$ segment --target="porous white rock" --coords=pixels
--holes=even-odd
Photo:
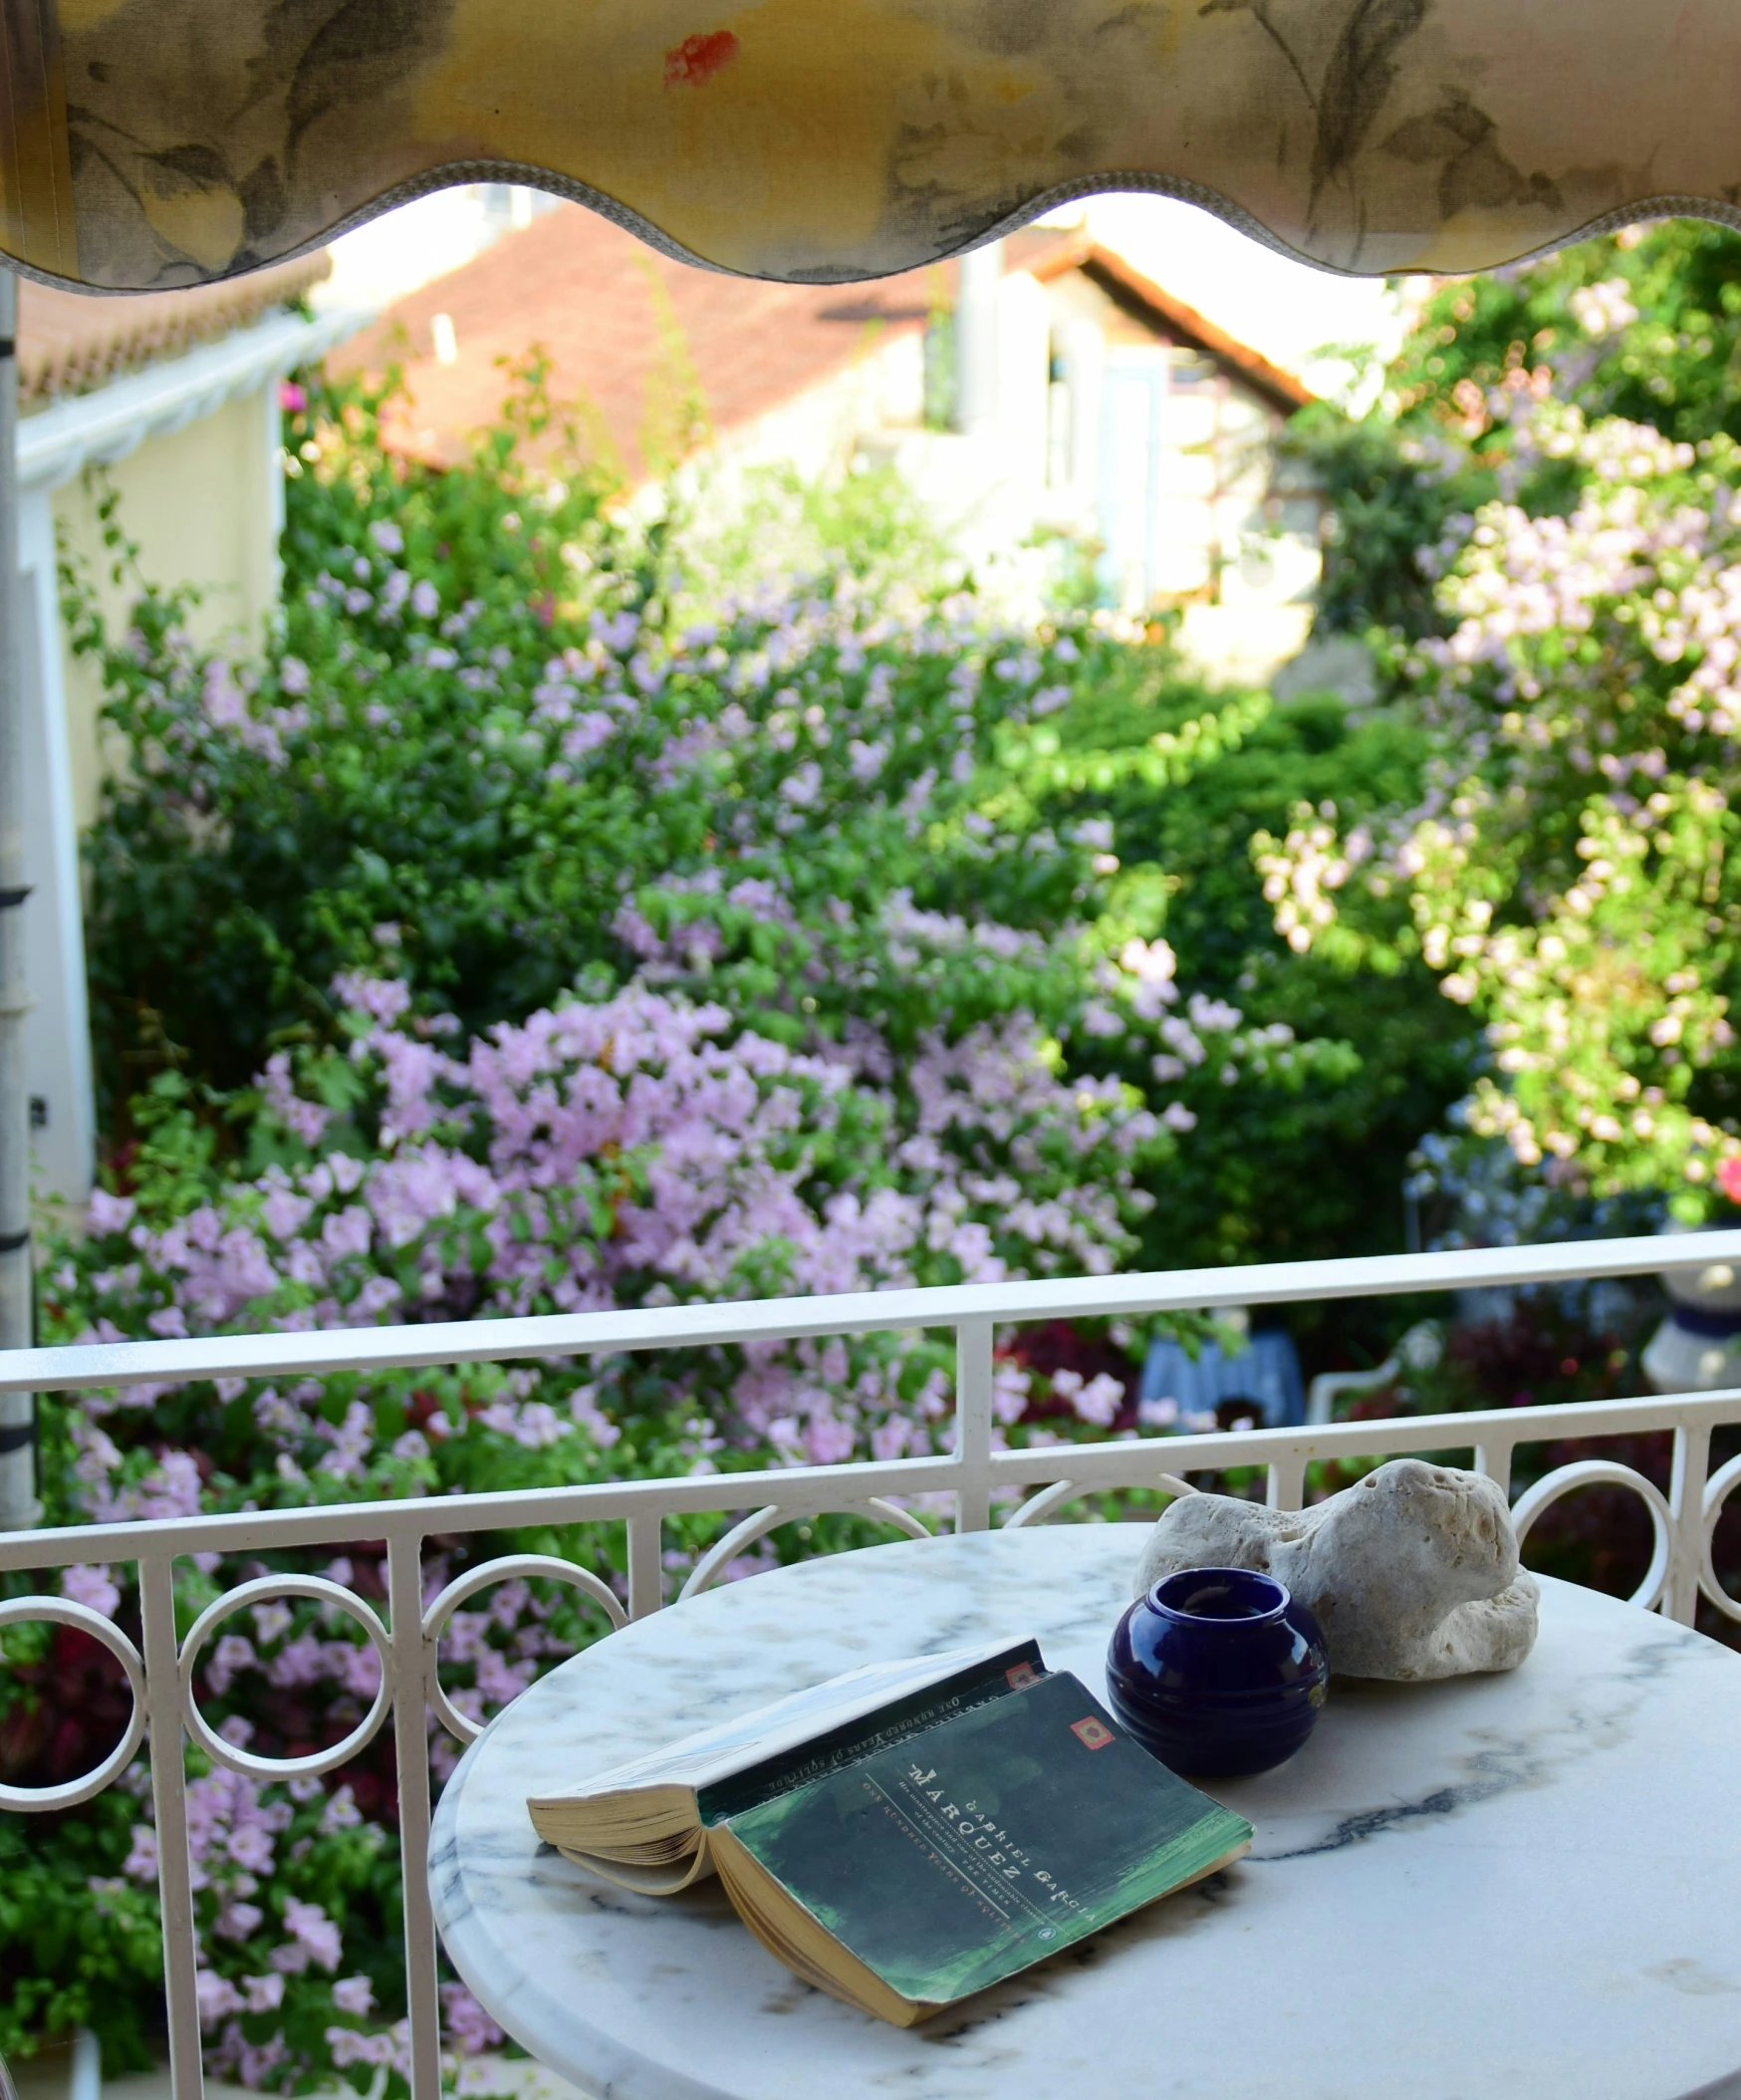
[[[1316,1616],[1324,1632],[1332,1671],[1345,1676],[1415,1682],[1516,1668],[1529,1654],[1536,1638],[1538,1589],[1520,1563],[1508,1501],[1497,1484],[1483,1475],[1409,1458],[1391,1461],[1326,1501],[1299,1511],[1270,1510],[1236,1498],[1197,1492],[1178,1497],[1156,1522],[1139,1563],[1136,1594],[1175,1571],[1201,1567],[1238,1567],[1273,1574]]]

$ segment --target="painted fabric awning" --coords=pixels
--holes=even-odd
[[[789,281],[866,280],[951,254],[1071,196],[1118,187],[1181,195],[1327,268],[1362,273],[1472,270],[1641,216],[1683,211],[1741,222],[1741,0],[759,0],[716,14],[681,0],[0,0],[0,248],[34,275],[97,289],[152,289],[212,281],[282,259],[383,208],[450,181],[522,180],[581,199],[669,250],[730,271]]]

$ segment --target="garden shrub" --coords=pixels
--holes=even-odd
[[[114,1130],[122,1133],[123,1072],[153,1056],[220,1090],[246,1085],[273,1049],[332,1036],[331,982],[340,971],[386,973],[408,986],[419,1014],[454,1013],[468,1033],[525,1017],[577,986],[601,998],[632,979],[714,1003],[771,1040],[853,1058],[870,1014],[896,1087],[926,1039],[1031,1022],[1069,1064],[1134,1086],[1174,1133],[1195,1128],[1196,1181],[1150,1213],[1137,1258],[1158,1266],[1269,1251],[1324,1251],[1373,1206],[1357,1196],[1286,1238],[1273,1205],[1245,1200],[1253,1165],[1367,1108],[1335,1006],[1276,1002],[1250,1027],[1217,913],[1238,911],[1238,940],[1270,945],[1236,828],[1280,793],[1221,788],[1232,745],[1190,733],[1189,710],[1217,706],[1166,648],[1081,612],[1021,630],[993,620],[970,594],[919,588],[915,532],[898,512],[880,536],[857,530],[879,495],[856,482],[847,517],[799,539],[812,555],[845,537],[904,556],[797,576],[696,620],[690,537],[679,519],[642,534],[615,519],[581,468],[553,486],[520,464],[519,437],[549,425],[534,375],[509,426],[486,439],[471,469],[434,476],[381,453],[375,400],[309,393],[294,419],[307,469],[291,487],[285,631],[260,662],[235,664],[190,646],[174,599],[145,592],[129,634],[111,640],[85,611],[83,644],[104,654],[112,722],[131,756],[93,839],[92,978]],[[1153,845],[1154,809],[1052,788],[1050,746],[1099,735],[1110,692],[1161,685],[1168,704],[1124,711],[1122,775],[1138,762],[1169,813]],[[1192,855],[1216,894],[1189,921],[1190,948],[1161,939],[1179,883],[1168,857]],[[1123,1028],[1120,957],[1146,957],[1149,1015]],[[1386,1134],[1372,1152],[1394,1217],[1401,1154]],[[1276,763],[1312,785],[1287,739],[1266,731]],[[1175,954],[1184,953],[1192,993],[1173,1000]],[[1174,1046],[1151,1040],[1164,1002]]]
[[[887,1057],[862,1041],[860,1063],[797,1051],[736,1025],[727,1011],[635,985],[467,1039],[445,1018],[416,1019],[402,982],[356,978],[335,987],[343,1044],[274,1054],[230,1152],[192,1109],[188,1082],[166,1074],[139,1106],[128,1192],[97,1195],[86,1235],[63,1242],[44,1279],[46,1337],[205,1333],[562,1310],[1110,1268],[1128,1250],[1144,1167],[1175,1141],[1129,1088],[1057,1073],[1029,1024],[982,1023],[954,1045],[932,1036],[909,1059],[899,1093],[865,1073]],[[950,1353],[937,1339],[911,1334],[507,1367],[121,1389],[50,1410],[51,1494],[58,1515],[122,1523],[129,1518],[908,1454],[946,1448],[952,1426]],[[333,1781],[265,1785],[197,1767],[192,1803],[200,1892],[201,1995],[213,2069],[255,2084],[297,2086],[327,2069],[401,2074],[405,2047],[396,1961],[392,1775],[383,1742]],[[230,1739],[286,1756],[340,1740],[377,1689],[378,1662],[349,1623],[308,1604],[258,1607],[207,1651],[196,1690]],[[455,1705],[478,1719],[603,1629],[595,1610],[515,1582],[451,1621]],[[1118,1380],[1055,1380],[1066,1422],[1024,1432],[1032,1374],[1012,1358],[996,1372],[998,1437],[1104,1432],[1124,1400]],[[617,1536],[542,1527],[432,1554],[431,1587],[495,1549],[559,1551],[623,1587]],[[142,1813],[91,1899],[149,1911],[154,1839]],[[66,1593],[130,1622],[136,1608],[111,1566],[71,1569]],[[257,1561],[182,1567],[177,1607],[184,1623]],[[723,1522],[688,1518],[666,1526],[666,1568],[676,1582]],[[8,1697],[23,1722],[48,1705],[12,1635]],[[365,1598],[380,1599],[379,1562],[365,1549],[325,1570]],[[495,2032],[458,1985],[449,1986],[449,2031],[482,2046]],[[151,1984],[141,1975],[123,2046],[135,2054]],[[1155,981],[1130,973],[1122,1000],[1134,1023]],[[43,1856],[95,1840],[71,1818]],[[835,1544],[876,1535],[866,1523],[817,1527]],[[807,1544],[790,1538],[741,1562],[738,1574]],[[435,1772],[451,1769],[452,1746],[435,1736]],[[97,1833],[119,1847],[113,1808]]]
[[[1447,1009],[1419,958],[1406,958],[1381,978],[1335,955],[1298,954],[1279,933],[1249,862],[1253,835],[1286,824],[1299,805],[1332,801],[1349,822],[1417,800],[1431,744],[1412,710],[1396,705],[1360,712],[1334,693],[1305,694],[1283,705],[1264,693],[1208,695],[1156,650],[1110,661],[1064,712],[1022,731],[1014,774],[1031,800],[1032,820],[1063,829],[1091,820],[1109,824],[1121,864],[1110,880],[1110,910],[1164,913],[1165,932],[1203,994],[1238,1008],[1248,1031],[1276,1030],[1278,1074],[1293,1062],[1292,1040],[1349,1046],[1339,1059],[1318,1052],[1310,1084],[1292,1089],[1245,1085],[1220,1114],[1206,1108],[1191,1142],[1168,1171],[1164,1209],[1144,1229],[1144,1259],[1153,1265],[1294,1259],[1393,1250],[1399,1242],[1411,1152],[1469,1086],[1479,1036],[1468,1016]]]
[[[273,1043],[331,1030],[327,987],[340,969],[385,969],[472,1030],[528,1015],[583,979],[613,985],[648,968],[692,982],[784,1039],[842,1034],[854,1010],[875,1007],[894,1042],[1025,1006],[1061,1016],[1082,976],[1072,942],[1049,938],[1098,913],[1089,842],[1006,836],[977,812],[996,727],[1011,714],[1063,705],[1091,656],[1119,647],[1088,623],[1048,637],[997,631],[969,597],[941,600],[841,567],[812,576],[782,574],[711,622],[684,621],[688,546],[670,520],[645,533],[608,519],[585,468],[554,482],[520,464],[520,435],[549,421],[535,388],[467,471],[435,474],[386,460],[372,399],[315,394],[291,420],[312,460],[290,490],[284,631],[261,661],[235,663],[192,648],[175,597],[143,590],[131,631],[112,639],[77,595],[80,645],[102,655],[113,724],[127,755],[92,840],[92,983],[112,1093],[140,1019],[185,1069],[223,1088],[246,1084]],[[972,944],[970,963],[909,970],[890,953],[930,912],[1048,936]]]
[[[1387,378],[1403,414],[1417,407],[1458,422],[1470,443],[1493,443],[1485,424],[1495,391],[1576,401],[1592,419],[1610,416],[1649,425],[1676,441],[1697,443],[1721,434],[1741,441],[1741,236],[1729,228],[1696,219],[1632,227],[1606,238],[1589,240],[1529,264],[1446,285],[1434,292]]]
[[[1166,1189],[1195,1145],[1232,1143],[1359,1070],[1358,1052],[1193,986],[1167,937],[1165,881],[1121,879],[1114,816],[1036,803],[1031,734],[1119,677],[1179,674],[1166,648],[1087,611],[1021,627],[916,565],[896,520],[873,563],[839,562],[704,609],[682,517],[637,527],[582,469],[526,468],[521,440],[553,428],[535,370],[509,421],[454,475],[403,467],[380,449],[376,399],[310,389],[295,398],[285,621],[254,659],[196,650],[175,597],[146,590],[124,637],[81,614],[127,757],[92,845],[94,989],[114,1151],[84,1234],[62,1233],[43,1269],[44,1340],[323,1327],[1105,1270],[1209,1237]],[[44,1406],[45,1488],[56,1520],[130,1517],[927,1453],[952,1435],[952,1361],[938,1337],[912,1335],[512,1367],[136,1389]],[[402,2073],[391,1762],[381,1742],[325,1783],[239,1783],[196,1758],[202,1997],[213,2068],[273,2088]],[[201,1662],[201,1706],[234,1739],[277,1754],[340,1741],[373,1696],[374,1656],[348,1621],[301,1602],[228,1625]],[[461,1709],[481,1717],[604,1627],[570,1592],[516,1582],[455,1615],[445,1653]],[[997,1435],[1015,1442],[1136,1433],[1130,1379],[1008,1355],[997,1362]],[[146,1921],[154,1901],[149,1823],[110,1812],[47,1833],[44,1857],[98,1843],[93,1897]],[[16,1720],[8,1777],[39,1773],[57,1694],[25,1632],[6,1636],[0,1698]],[[534,1526],[432,1554],[432,1584],[505,1547],[560,1552],[622,1587],[616,1533]],[[856,1517],[781,1533],[731,1571],[882,1533]],[[1218,745],[1149,725],[1144,748],[1176,788]],[[137,1609],[112,1565],[73,1570],[66,1589],[130,1625]],[[182,1623],[260,1561],[178,1568]],[[667,1577],[678,1582],[725,1522],[686,1518],[666,1527]],[[360,1545],[329,1572],[365,1600],[382,1596],[379,1550]],[[110,2002],[118,2048],[137,2050],[151,1992]],[[452,1984],[449,2036],[482,2047],[495,2030]],[[121,1076],[142,1057],[161,1069],[129,1103]]]
[[[1432,293],[1388,375],[1384,403],[1357,426],[1303,418],[1295,442],[1329,463],[1341,510],[1325,618],[1374,634],[1394,705],[1421,721],[1428,749],[1419,790],[1379,804],[1332,791],[1301,802],[1256,843],[1278,929],[1296,950],[1380,987],[1425,966],[1464,1026],[1480,1023],[1482,1063],[1473,1091],[1423,1149],[1419,1185],[1441,1216],[1458,1188],[1480,1206],[1446,1228],[1467,1238],[1585,1228],[1601,1213],[1644,1229],[1670,1211],[1685,1222],[1729,1218],[1741,1187],[1741,1094],[1731,1012],[1739,983],[1730,779],[1737,752],[1737,442],[1741,442],[1741,238],[1701,222],[1637,227]]]
[[[1726,434],[1688,445],[1642,426],[1546,400],[1512,412],[1514,455],[1547,457],[1577,486],[1564,514],[1497,500],[1483,507],[1447,560],[1438,595],[1448,634],[1423,641],[1401,666],[1431,725],[1435,749],[1424,801],[1343,833],[1333,806],[1300,812],[1287,837],[1257,842],[1279,928],[1302,952],[1315,946],[1357,961],[1419,955],[1449,1001],[1481,1017],[1491,1054],[1465,1109],[1473,1135],[1506,1143],[1520,1168],[1590,1197],[1652,1194],[1689,1223],[1724,1212],[1741,1190],[1737,1040],[1728,1014],[1741,981],[1741,904],[1733,873],[1736,818],[1724,786],[1735,768],[1741,704],[1735,681],[1741,602],[1741,536],[1734,518],[1741,466]]]
[[[1435,593],[1434,551],[1455,549],[1480,507],[1503,496],[1537,515],[1571,509],[1579,481],[1566,462],[1511,443],[1517,412],[1547,399],[1577,405],[1590,421],[1615,416],[1690,444],[1741,431],[1741,235],[1703,221],[1669,221],[1581,242],[1548,257],[1434,288],[1386,376],[1381,401],[1355,421],[1324,405],[1297,415],[1285,442],[1331,499],[1320,629],[1415,639],[1446,632],[1446,616]]]

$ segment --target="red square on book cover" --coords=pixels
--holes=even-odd
[[[1038,1674],[1032,1665],[1024,1662],[1013,1667],[1006,1672],[1006,1682],[1011,1690],[1024,1689],[1038,1681]]]
[[[1098,1717],[1088,1716],[1071,1725],[1071,1730],[1090,1750],[1097,1750],[1114,1742],[1117,1738],[1113,1730],[1107,1727]]]

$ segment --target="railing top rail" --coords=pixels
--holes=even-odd
[[[0,1535],[0,1572],[214,1552],[466,1534],[571,1523],[620,1521],[647,1511],[668,1515],[756,1508],[775,1502],[798,1516],[851,1499],[951,1490],[960,1484],[960,1465],[951,1455],[501,1491],[46,1529]],[[1741,1421],[1741,1388],[1712,1392],[1179,1437],[1124,1439],[993,1453],[989,1460],[992,1487],[1015,1488],[1069,1477],[1085,1490],[1129,1483],[1133,1462],[1150,1453],[1154,1475],[1263,1467],[1269,1463],[1553,1442],[1565,1437],[1599,1437]]]
[[[1129,1316],[1166,1311],[1329,1300],[1618,1277],[1721,1262],[1741,1265],[1741,1229],[1699,1234],[1678,1263],[1675,1242],[1649,1237],[1450,1252],[1169,1271],[1101,1278],[1049,1279],[799,1298],[711,1303],[571,1315],[41,1348],[0,1353],[0,1391],[70,1392],[138,1384],[414,1368],[953,1326],[972,1321],[1007,1322]]]

